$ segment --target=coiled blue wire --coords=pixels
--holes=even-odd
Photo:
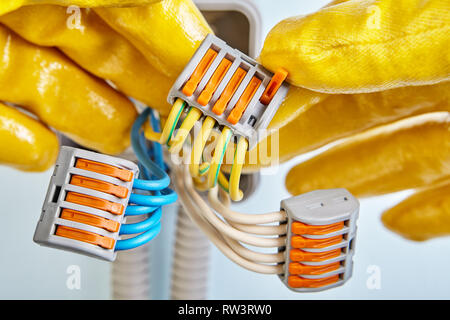
[[[139,215],[148,214],[154,212],[159,207],[140,206],[136,205],[129,205],[126,210],[125,216]]]
[[[118,242],[117,243],[115,247],[115,251],[132,249],[142,245],[150,241],[157,235],[158,235],[161,229],[161,223],[158,223],[155,227],[135,237],[129,239],[116,241]]]
[[[122,225],[120,230],[120,234],[133,234],[140,233],[144,232],[148,230],[158,223],[159,223],[161,218],[162,212],[161,208],[159,207],[149,218],[141,222],[130,224],[124,224]]]
[[[176,201],[177,200],[177,196],[175,192],[171,190],[169,191],[171,192],[165,195],[154,196],[150,196],[132,193],[130,197],[130,202],[138,205],[147,206],[160,206],[167,205]]]
[[[152,148],[147,148],[146,142],[144,134],[140,131],[143,125],[149,116],[154,131],[159,133],[160,129],[159,122],[150,108],[147,108],[136,120],[132,128],[131,139],[131,143],[139,162],[141,176],[145,179],[135,179],[133,185],[133,189],[151,191],[154,195],[147,195],[131,193],[125,216],[134,215],[150,214],[146,220],[137,223],[127,224],[121,224],[120,235],[141,233],[133,238],[122,240],[118,240],[114,250],[128,250],[142,245],[150,241],[160,232],[161,226],[160,220],[162,215],[162,206],[167,205],[176,201],[177,197],[176,193],[168,187],[170,183],[170,179],[166,172],[166,166],[163,160],[163,155],[162,146],[157,143],[153,143]],[[156,163],[151,160],[152,157]]]

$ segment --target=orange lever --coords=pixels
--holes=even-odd
[[[124,187],[115,185],[108,182],[102,181],[95,179],[90,178],[77,175],[73,175],[71,179],[70,184],[95,190],[103,192],[114,195],[120,198],[126,198],[128,193],[128,189]]]
[[[120,215],[122,214],[124,209],[123,205],[119,203],[115,203],[102,199],[88,195],[72,192],[68,192],[65,200],[70,202],[95,208],[102,210],[107,211],[113,214]]]
[[[322,248],[330,246],[334,244],[338,244],[342,241],[343,237],[342,235],[332,237],[323,239],[313,239],[307,238],[300,236],[293,236],[291,239],[291,243],[292,247],[297,248]]]
[[[290,259],[293,261],[299,262],[303,261],[314,262],[318,262],[338,257],[341,253],[341,249],[336,249],[328,251],[322,252],[311,252],[305,251],[298,249],[292,249],[290,252]]]
[[[322,235],[334,232],[341,230],[344,226],[344,222],[339,222],[328,225],[308,225],[297,221],[292,223],[292,231],[295,235],[296,234]]]
[[[282,68],[279,68],[274,75],[270,81],[260,99],[260,102],[265,105],[269,104],[280,87],[285,79],[287,78],[288,74],[288,72]]]
[[[214,72],[204,89],[201,93],[197,100],[198,103],[203,106],[206,106],[212,97],[212,96],[223,79],[231,65],[233,63],[227,59],[223,59],[217,68]]]
[[[111,249],[114,248],[114,243],[115,243],[114,239],[102,236],[98,234],[91,232],[73,228],[64,226],[57,226],[55,235],[62,237],[85,242],[107,249]]]
[[[198,85],[209,68],[216,57],[218,53],[212,49],[208,49],[208,50],[197,66],[187,82],[184,86],[182,90],[183,94],[187,96],[191,96],[195,91]]]
[[[241,83],[247,73],[244,69],[238,68],[232,77],[222,93],[220,97],[213,106],[212,110],[215,114],[220,115],[224,112],[229,102]]]
[[[289,276],[288,279],[288,285],[294,288],[317,288],[321,287],[335,283],[339,280],[339,275],[334,275],[329,277],[318,279],[308,279],[298,276]]]
[[[117,232],[121,226],[118,222],[98,216],[93,215],[70,209],[63,209],[60,218],[73,221],[78,222],[96,227],[104,229],[110,232]]]
[[[246,109],[251,100],[255,94],[260,85],[262,81],[258,78],[254,76],[249,83],[241,96],[233,109],[229,115],[227,119],[230,123],[234,125],[238,123]]]
[[[99,246],[106,249],[114,249],[115,240],[114,239],[86,231],[65,226],[59,225],[56,229],[56,235],[59,236],[88,243]]]
[[[299,275],[318,275],[337,270],[340,266],[340,262],[336,262],[331,264],[323,265],[306,265],[299,263],[290,263],[289,266],[289,272],[290,274]]]
[[[75,167],[78,168],[102,174],[109,176],[114,177],[127,182],[132,181],[133,176],[133,172],[128,170],[122,169],[109,165],[102,163],[80,158],[77,161]]]

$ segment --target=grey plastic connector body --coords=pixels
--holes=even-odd
[[[111,232],[99,227],[60,218],[61,213],[63,209],[70,209],[115,221],[122,225],[124,215],[132,189],[134,178],[129,181],[124,181],[114,177],[75,167],[77,159],[85,159],[113,166],[122,169],[133,171],[133,178],[138,176],[139,172],[138,166],[130,161],[80,149],[63,146],[60,151],[44,202],[41,215],[35,231],[33,240],[41,245],[66,250],[109,261],[114,261],[116,257],[114,248],[106,249],[96,245],[60,236],[55,234],[57,226],[64,226],[97,234],[106,237],[114,239],[114,247],[119,237],[119,230]],[[92,196],[121,204],[123,208],[123,213],[118,215],[95,208],[66,201],[66,195],[69,191]],[[103,181],[128,189],[127,197],[121,198],[102,192],[70,184],[71,175],[76,175]]]
[[[278,249],[284,251],[286,260],[284,273],[279,277],[289,289],[298,292],[313,292],[322,291],[342,285],[351,277],[353,268],[353,257],[355,248],[356,222],[359,212],[359,201],[345,189],[331,189],[327,190],[317,190],[281,201],[281,209],[286,212],[288,219],[287,247]],[[307,248],[293,248],[293,239],[296,235],[308,239],[329,239],[333,237],[342,238],[338,243],[333,243],[325,247]],[[332,277],[338,275],[338,279],[333,283],[315,287],[293,287],[291,281],[299,277],[306,279],[321,279]],[[343,228],[332,228],[327,232],[311,232],[312,234],[295,234],[293,226],[294,222],[300,222],[302,226],[306,224],[305,231],[310,226],[309,230],[314,230],[314,226],[326,226],[343,223]],[[302,267],[315,266],[319,268],[332,264],[336,265],[340,265],[335,269],[324,273],[310,272],[303,274],[291,274],[290,269],[296,265]],[[317,261],[292,259],[295,255],[294,250],[298,253],[313,253],[340,252],[324,260],[314,259]]]
[[[209,33],[179,76],[176,80],[169,93],[168,98],[168,103],[173,104],[177,98],[184,100],[192,107],[198,108],[204,115],[212,117],[221,125],[231,128],[234,134],[245,137],[249,142],[249,148],[252,149],[262,139],[267,135],[266,129],[285,97],[290,86],[284,81],[268,105],[265,105],[260,102],[260,98],[272,78],[274,74],[263,67],[253,59],[241,52],[229,46],[222,40]],[[238,123],[234,125],[227,121],[227,118],[236,104],[254,75],[262,81],[256,92],[244,112]],[[186,96],[182,91],[184,86],[192,74],[199,63],[205,55],[209,48],[217,52],[217,56],[212,63],[199,83],[194,93],[190,96]],[[208,104],[204,106],[200,105],[197,100],[220,63],[225,58],[230,60],[232,64],[218,86]],[[224,112],[220,115],[215,114],[212,110],[213,106],[220,97],[226,86],[236,71],[239,67],[243,69],[247,72],[244,78],[228,103]]]

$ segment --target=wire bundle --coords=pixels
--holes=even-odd
[[[203,151],[217,122],[207,115],[203,120],[200,132],[194,139],[190,153],[184,154],[181,165],[174,166],[175,184],[175,189],[187,214],[206,235],[228,258],[244,268],[255,272],[267,274],[279,274],[283,272],[284,254],[280,252],[269,253],[260,251],[270,249],[274,251],[286,245],[286,214],[282,211],[264,214],[242,214],[229,209],[230,199],[236,201],[242,199],[243,195],[239,187],[240,176],[248,145],[246,138],[240,138],[235,149],[234,159],[229,182],[220,170],[221,164],[232,135],[231,129],[224,127],[216,143],[211,163],[203,162]],[[189,108],[184,100],[177,99],[171,110],[161,133],[157,133],[148,126],[145,131],[145,138],[167,145],[170,152],[174,154],[179,153],[187,137],[197,121],[202,117],[201,111],[195,108]],[[177,135],[173,137],[174,132],[182,113],[187,108],[187,114],[180,126]],[[207,203],[196,190],[202,191],[209,190]],[[254,250],[249,247],[259,248]]]
[[[151,116],[152,125],[156,128],[159,124],[152,112],[148,107],[137,119],[132,127],[131,140],[132,147],[140,163],[142,179],[135,179],[133,185],[133,192],[130,197],[128,205],[125,212],[125,216],[134,216],[149,215],[146,219],[139,222],[127,224],[122,224],[120,231],[120,235],[140,234],[134,237],[118,241],[115,250],[128,250],[142,245],[150,241],[160,232],[161,226],[160,220],[162,213],[162,206],[170,204],[177,200],[177,196],[175,192],[168,188],[170,182],[170,178],[164,170],[165,166],[163,160],[161,144],[154,144],[151,148],[147,148],[146,141],[141,129],[146,121]],[[152,158],[158,163],[152,162]]]
[[[175,188],[188,215],[225,256],[239,265],[251,271],[267,274],[280,274],[284,271],[282,264],[286,261],[283,252],[267,253],[259,252],[251,249],[247,246],[277,249],[286,245],[286,216],[283,211],[264,214],[244,214],[236,212],[228,208],[230,202],[228,194],[222,190],[220,200],[218,186],[211,189],[208,194],[209,204],[201,197],[195,189],[189,170],[185,164],[175,168]]]
[[[242,201],[244,194],[239,187],[242,170],[249,144],[248,139],[235,132],[241,132],[236,125],[249,105],[251,110],[257,103],[253,98],[263,81],[266,87],[259,101],[270,108],[264,120],[271,118],[288,91],[285,85],[275,102],[270,103],[288,75],[285,71],[272,74],[252,60],[210,34],[200,46],[206,50],[199,49],[178,79],[169,93],[169,100],[181,96],[175,100],[161,132],[154,131],[154,125],[147,125],[144,130],[144,135],[148,140],[167,146],[170,154],[181,157],[182,162],[172,166],[176,191],[188,216],[228,258],[245,268],[256,272],[268,274],[282,274],[285,256],[277,250],[286,245],[286,215],[283,211],[256,215],[248,215],[235,212],[229,209],[230,201]],[[243,80],[245,88],[228,117],[226,125],[221,125],[222,120],[201,107],[207,105],[215,93],[231,65],[238,66],[243,65],[245,69],[239,67],[222,90],[219,104],[221,111],[210,109],[217,115],[221,116]],[[233,58],[233,62],[223,57],[198,97],[195,92],[212,63],[222,51]],[[175,292],[180,288],[185,291],[194,277],[178,277],[178,269],[175,265],[173,280],[182,280],[183,284],[174,283]],[[221,169],[227,151],[235,151],[228,179]],[[177,233],[177,241],[187,240],[189,249],[196,246],[196,241],[191,242],[188,233]],[[214,146],[211,160],[206,159],[205,152],[209,146]],[[183,148],[189,135],[193,137],[189,152]],[[207,203],[197,191],[209,191]],[[175,261],[186,261],[182,255],[185,251],[179,251]],[[180,219],[178,227],[184,231],[183,224],[184,220]],[[201,124],[200,132],[194,132],[197,124]],[[273,253],[261,252],[268,248],[273,249]],[[264,121],[261,125],[266,128],[268,123]],[[259,125],[253,115],[255,121],[252,126]],[[182,271],[187,267],[183,264]],[[216,48],[212,49],[211,42]],[[196,64],[195,69],[189,70]],[[184,88],[180,88],[182,81]],[[249,247],[260,248],[255,250]],[[185,79],[189,73],[189,79]]]
[[[217,139],[211,162],[205,162],[203,157],[205,148],[212,134],[213,129],[217,124],[216,120],[211,117],[205,116],[200,131],[194,139],[192,146],[189,170],[191,175],[194,179],[195,186],[200,190],[208,190],[218,185],[229,194],[233,201],[240,201],[243,197],[243,193],[239,188],[239,183],[246,152],[248,148],[248,141],[244,137],[240,137],[235,148],[234,158],[229,181],[220,169],[227,149],[233,136],[232,130],[226,126],[221,129],[221,133]],[[194,128],[195,124],[202,120],[203,114],[199,109],[187,106],[186,102],[178,98],[175,102],[168,116],[161,134],[152,130],[150,126],[146,126],[145,135],[147,139],[169,146],[169,152],[174,154],[179,153],[190,132]],[[184,110],[187,110],[187,114],[179,127],[177,134],[174,137],[174,132]]]

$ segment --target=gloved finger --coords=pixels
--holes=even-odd
[[[26,108],[38,116],[42,121],[71,138],[76,142],[87,147],[106,153],[118,153],[124,150],[129,144],[129,133],[132,124],[137,114],[133,104],[124,96],[114,90],[103,81],[90,75],[81,69],[56,49],[39,47],[25,41],[5,27],[0,26],[0,46],[1,54],[0,83],[0,100],[17,104]]]
[[[2,1],[0,4],[0,15],[7,13],[23,6],[29,5],[52,4],[63,6],[71,6],[71,5],[83,7],[114,6],[122,6],[143,5],[156,2],[161,0],[9,0],[7,1]]]
[[[53,164],[57,157],[59,144],[56,135],[44,125],[12,107],[0,103],[0,163],[22,170],[29,171],[43,171],[49,168]]]
[[[317,91],[331,93],[357,93],[377,91],[410,85],[423,85],[441,82],[450,79],[450,58],[448,54],[450,25],[450,3],[446,0],[430,0],[425,3],[421,0],[371,0],[367,1],[349,1],[325,7],[317,12],[306,16],[289,18],[281,22],[270,31],[266,39],[260,57],[261,64],[273,71],[283,66],[289,73],[289,80],[292,84]]]
[[[299,164],[290,170],[286,178],[285,184],[289,192],[295,195],[318,189],[338,188],[342,187],[347,189],[356,196],[370,196],[426,186],[450,174],[450,112],[434,112],[412,117],[390,124],[374,128],[345,140],[344,142],[305,162]]]
[[[174,79],[178,76],[206,35],[213,32],[192,0],[165,0],[144,7],[128,8],[99,8],[95,10],[110,26],[127,39],[143,54],[152,65],[165,75]]]
[[[0,17],[0,22],[27,40],[41,46],[57,47],[80,66],[91,73],[101,78],[110,80],[117,86],[118,90],[160,111],[162,115],[167,115],[170,110],[170,105],[166,102],[167,94],[175,80],[164,75],[154,68],[132,44],[111,28],[92,10],[81,9],[79,24],[67,28],[66,24],[68,17],[65,7],[50,5],[40,5],[38,6],[27,6]]]
[[[321,93],[312,91],[302,88],[291,86],[285,98],[277,111],[271,121],[268,127],[269,130],[276,130],[287,125],[292,121],[306,112],[309,108],[318,104],[322,101],[326,99],[328,95]]]
[[[436,237],[446,236],[450,235],[450,179],[435,185],[423,191],[416,193],[399,204],[383,213],[382,220],[386,227],[408,239],[421,241]]]
[[[450,81],[430,86],[408,87],[394,89],[375,93],[347,95],[329,95],[311,107],[300,107],[298,116],[291,122],[277,130],[268,138],[261,141],[253,152],[248,154],[244,171],[252,171],[257,170],[262,166],[268,166],[279,161],[284,162],[306,152],[316,149],[334,141],[359,133],[370,128],[422,113],[438,111],[450,111]],[[290,100],[286,99],[284,104],[291,104]],[[296,100],[292,101],[294,108]],[[309,91],[303,88],[304,92]]]
[[[287,147],[298,142],[293,140],[297,140],[295,136],[290,136],[289,139],[285,139],[282,146],[278,144],[278,133],[283,131],[285,127],[291,128],[290,122],[297,117],[302,117],[303,114],[307,114],[308,110],[312,107],[316,108],[319,103],[327,98],[328,95],[297,87],[290,87],[288,92],[285,98],[269,125],[266,133],[262,132],[257,133],[270,135],[263,139],[256,147],[246,154],[246,159],[244,165],[243,172],[250,172],[259,170],[261,167],[275,165],[280,160],[278,152],[271,153],[272,138],[269,133],[274,132],[276,146],[278,151],[278,147]],[[229,144],[222,162],[222,170],[229,173],[235,157],[235,144]],[[283,158],[289,155],[282,153]],[[214,148],[208,147],[206,149],[214,150]]]

